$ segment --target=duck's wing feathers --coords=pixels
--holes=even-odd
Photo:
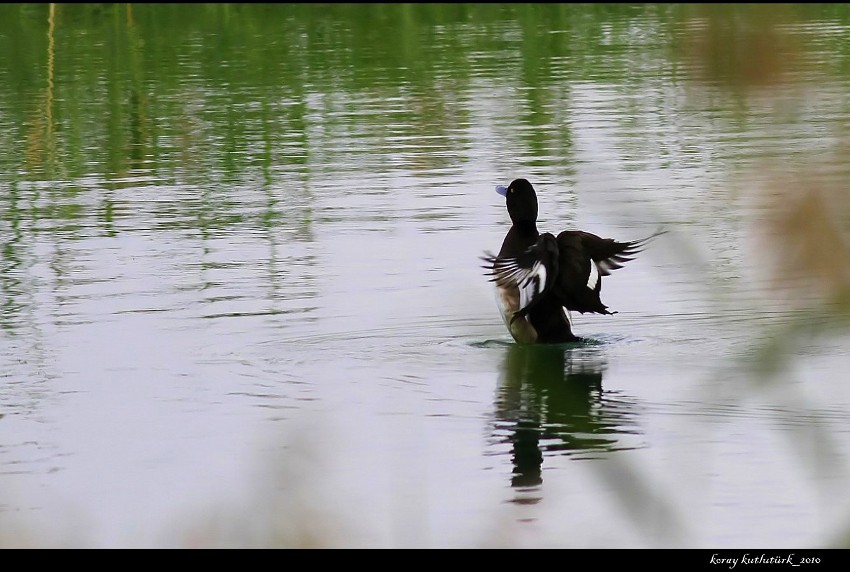
[[[591,312],[606,314],[611,313],[599,298],[601,287],[601,267],[591,254],[587,243],[596,244],[593,240],[587,237],[599,238],[580,231],[564,231],[558,235],[557,239],[559,266],[559,273],[558,280],[553,289],[553,295],[557,296],[561,304],[570,311]]]
[[[665,231],[660,231],[643,239],[627,242],[619,242],[582,231],[563,231],[556,238],[548,233],[542,234],[534,245],[516,257],[497,257],[490,254],[482,259],[488,264],[484,266],[500,288],[517,287],[520,293],[520,309],[513,318],[524,316],[535,306],[544,295],[550,292],[566,310],[607,314],[612,314],[600,300],[601,278],[620,268],[644,248],[652,239]]]
[[[568,310],[606,314],[612,313],[600,299],[602,277],[610,275],[612,271],[620,268],[646,247],[651,240],[665,231],[659,231],[645,238],[627,242],[619,242],[609,238],[605,239],[591,233],[580,231],[564,231],[558,235],[557,240],[559,249],[560,275],[555,291]]]
[[[537,304],[545,292],[551,289],[558,276],[558,245],[554,236],[548,233],[539,236],[535,244],[516,257],[497,257],[489,253],[481,259],[486,262],[483,268],[489,270],[488,274],[492,276],[491,281],[495,281],[500,288],[518,288],[520,296],[519,310],[515,315],[512,320],[525,315]]]
[[[652,239],[665,232],[664,230],[660,230],[642,239],[626,242],[619,242],[609,238],[605,239],[591,233],[580,231],[564,231],[558,238],[560,244],[562,235],[572,235],[578,238],[586,254],[596,262],[598,270],[601,276],[609,276],[611,271],[621,268],[625,262],[633,260],[634,256],[643,250]]]

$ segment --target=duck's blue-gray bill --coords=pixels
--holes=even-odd
[[[497,185],[495,189],[497,193],[503,196],[507,196],[507,186]]]

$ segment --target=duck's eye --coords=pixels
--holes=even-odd
[[[514,188],[513,187],[509,187],[508,192],[512,193],[514,192]]]

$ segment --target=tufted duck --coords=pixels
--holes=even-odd
[[[581,340],[572,333],[570,311],[614,314],[600,301],[601,279],[630,260],[647,245],[650,240],[665,231],[660,231],[643,239],[627,242],[619,242],[582,231],[563,231],[556,237],[550,233],[539,234],[536,226],[538,211],[536,193],[530,182],[522,178],[512,181],[508,187],[497,186],[496,191],[506,197],[507,210],[513,223],[504,240],[498,255],[494,256],[488,252],[482,257],[497,288],[497,302],[504,321],[514,339],[521,343],[557,343]]]

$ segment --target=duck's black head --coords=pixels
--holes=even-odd
[[[520,178],[513,181],[506,187],[500,185],[496,187],[496,191],[500,194],[506,197],[506,205],[513,224],[536,224],[538,213],[538,205],[535,190],[528,180]]]

